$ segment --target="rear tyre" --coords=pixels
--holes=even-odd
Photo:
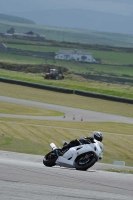
[[[93,166],[96,162],[97,160],[94,155],[93,153],[87,153],[89,154],[85,154],[80,156],[76,159],[75,166],[76,170],[81,170],[85,171],[89,168]]]
[[[53,152],[48,153],[44,158],[43,160],[43,164],[48,167],[51,167],[56,165],[56,163],[55,163],[57,159],[57,154],[56,156],[55,152],[51,151]]]

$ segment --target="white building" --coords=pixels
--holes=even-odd
[[[93,63],[91,62],[96,62],[96,60],[92,57],[92,53],[86,52],[85,52],[78,50],[74,49],[76,50],[60,50],[57,54],[56,52],[55,59],[64,60],[74,61],[83,62],[88,62]]]
[[[37,34],[33,34],[23,33],[6,33],[2,35],[5,36],[3,37],[10,38],[25,39],[30,39],[41,40],[45,40],[45,36],[41,36]]]

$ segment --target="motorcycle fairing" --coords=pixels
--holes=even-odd
[[[96,155],[96,157],[99,157],[99,148],[98,150],[99,146],[97,145],[92,143],[92,144],[87,145],[89,144],[80,145],[75,147],[72,147],[66,152],[61,156],[60,155],[56,161],[56,164],[61,166],[74,168],[75,166],[75,161],[77,157],[85,153],[90,152],[94,152]]]

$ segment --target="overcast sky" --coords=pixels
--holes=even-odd
[[[50,9],[63,9],[67,8],[84,9],[90,10],[97,11],[112,13],[116,13],[122,15],[126,15],[128,16],[133,14],[133,0],[0,0],[0,12],[3,13],[7,13],[27,11]]]
[[[133,0],[0,0],[0,13],[13,15],[26,18],[32,20],[37,24],[52,26],[60,27],[73,28],[77,28],[91,30],[95,30],[109,32],[113,32],[133,34],[133,26],[131,25],[133,20]]]

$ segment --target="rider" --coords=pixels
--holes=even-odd
[[[77,146],[83,144],[94,143],[94,139],[100,142],[102,142],[103,138],[103,137],[102,133],[98,131],[94,131],[92,135],[92,137],[87,137],[89,136],[81,138],[78,140],[77,139],[73,140],[68,143],[65,142],[63,147],[62,148],[63,151],[72,147]]]

